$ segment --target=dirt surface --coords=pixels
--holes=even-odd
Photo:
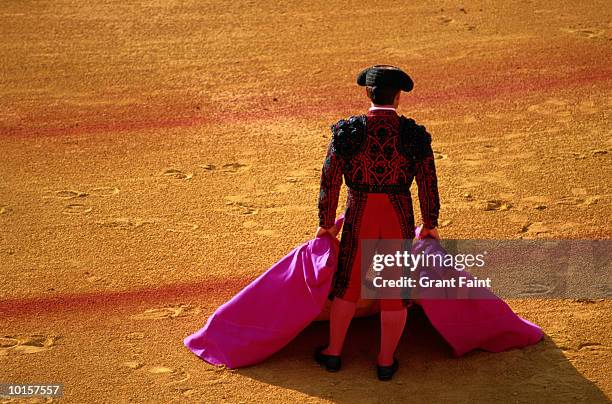
[[[433,136],[442,206],[440,234],[446,238],[611,238],[612,140],[609,115],[612,108],[612,10],[606,1],[341,2],[337,1],[281,2],[135,2],[6,1],[0,12],[0,283],[0,382],[65,384],[64,402],[464,402],[608,402],[612,394],[611,301],[525,300],[509,302],[518,314],[543,327],[547,338],[537,346],[496,354],[476,352],[456,360],[419,311],[412,311],[399,351],[401,369],[391,383],[379,383],[374,373],[378,328],[377,317],[355,320],[347,340],[345,370],[331,376],[311,361],[312,348],[326,340],[326,323],[314,323],[284,350],[259,366],[233,371],[210,366],[182,347],[182,339],[202,326],[213,310],[294,247],[314,235],[320,171],[332,121],[366,111],[369,103],[354,78],[361,69],[376,62],[400,65],[415,79],[414,91],[403,95],[399,111],[424,125]]]

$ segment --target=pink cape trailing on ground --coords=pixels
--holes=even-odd
[[[331,285],[332,278],[337,266],[338,240],[327,234],[300,245],[266,271],[230,300],[217,309],[202,329],[184,339],[184,344],[199,357],[214,365],[225,365],[229,368],[236,368],[251,365],[262,361],[285,346],[319,315],[325,305]],[[336,221],[337,228],[342,227],[343,217]]]
[[[325,305],[336,266],[339,247],[337,239],[325,235],[300,245],[275,264],[230,300],[217,309],[202,328],[184,339],[184,345],[198,356],[211,364],[237,368],[259,363],[284,347],[320,314]],[[536,344],[543,336],[540,328],[516,315],[505,302],[491,294],[488,299],[417,299],[432,324],[453,349],[454,355],[459,356],[476,348],[494,352]],[[441,249],[440,244],[421,243],[417,240],[413,249]],[[340,218],[336,223],[340,229],[344,219]]]
[[[425,292],[416,301],[423,309],[430,322],[452,348],[454,356],[460,356],[475,349],[498,352],[514,348],[521,348],[539,342],[543,336],[542,330],[536,325],[516,315],[508,305],[486,288],[475,288],[470,290],[457,288],[449,291],[455,295],[468,291],[472,296],[478,297],[459,299],[439,298],[444,291]],[[438,241],[430,239],[422,240],[415,239],[412,248],[412,254],[418,254],[422,252],[430,255],[446,253]],[[420,276],[426,276],[430,279],[438,279],[456,275],[456,271],[438,267],[428,268],[420,267]],[[461,276],[471,277],[468,272],[464,272]],[[420,227],[416,232],[418,238]]]

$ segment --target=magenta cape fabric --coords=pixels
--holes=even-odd
[[[208,320],[203,328],[184,339],[184,345],[201,358],[214,365],[226,365],[229,369],[251,365],[262,361],[285,346],[321,313],[331,287],[332,276],[337,266],[338,240],[328,235],[313,239],[296,248],[275,264],[230,300],[218,308]],[[339,229],[342,224],[342,218],[335,222]]]
[[[293,250],[230,300],[218,308],[202,328],[184,339],[184,345],[199,357],[212,364],[236,368],[259,363],[284,347],[320,314],[326,303],[336,265],[339,247],[337,239],[327,235],[309,241]],[[522,347],[536,343],[543,337],[540,328],[516,315],[504,301],[492,295],[487,299],[469,300],[421,299],[416,302],[421,306],[432,324],[452,348],[456,357],[475,349],[481,349],[493,352]],[[438,252],[444,252],[438,244],[421,244],[416,240],[413,250],[438,248]],[[341,218],[337,223],[341,227]]]
[[[485,288],[476,288],[469,292],[479,298],[463,299],[449,299],[427,298],[417,299],[416,303],[420,305],[433,326],[449,344],[452,348],[454,356],[460,356],[474,349],[480,349],[492,352],[499,352],[514,348],[519,348],[534,344],[540,341],[543,336],[542,330],[534,324],[516,315],[504,301]],[[423,252],[429,254],[443,254],[447,252],[434,240],[414,240],[412,251],[413,255]],[[432,279],[445,277],[445,274],[456,272],[438,268],[421,268],[422,274]],[[469,277],[468,273],[462,274]]]

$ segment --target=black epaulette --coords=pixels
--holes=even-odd
[[[355,155],[360,149],[363,143],[366,134],[365,125],[365,115],[355,115],[357,116],[352,116],[347,119],[342,119],[331,126],[332,136],[332,146],[335,153],[343,159],[347,159]]]
[[[399,149],[408,159],[415,160],[421,160],[431,153],[431,135],[426,130],[425,126],[417,124],[413,119],[402,116],[400,118],[400,140]]]

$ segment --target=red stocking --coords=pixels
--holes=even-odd
[[[331,305],[330,314],[330,332],[329,345],[323,352],[324,354],[333,355],[341,355],[342,349],[347,331],[356,309],[356,303],[335,297]]]
[[[380,352],[378,358],[378,364],[381,366],[389,366],[393,364],[394,354],[404,329],[406,322],[407,312],[406,308],[399,310],[383,310],[380,312],[381,324],[381,341]]]

